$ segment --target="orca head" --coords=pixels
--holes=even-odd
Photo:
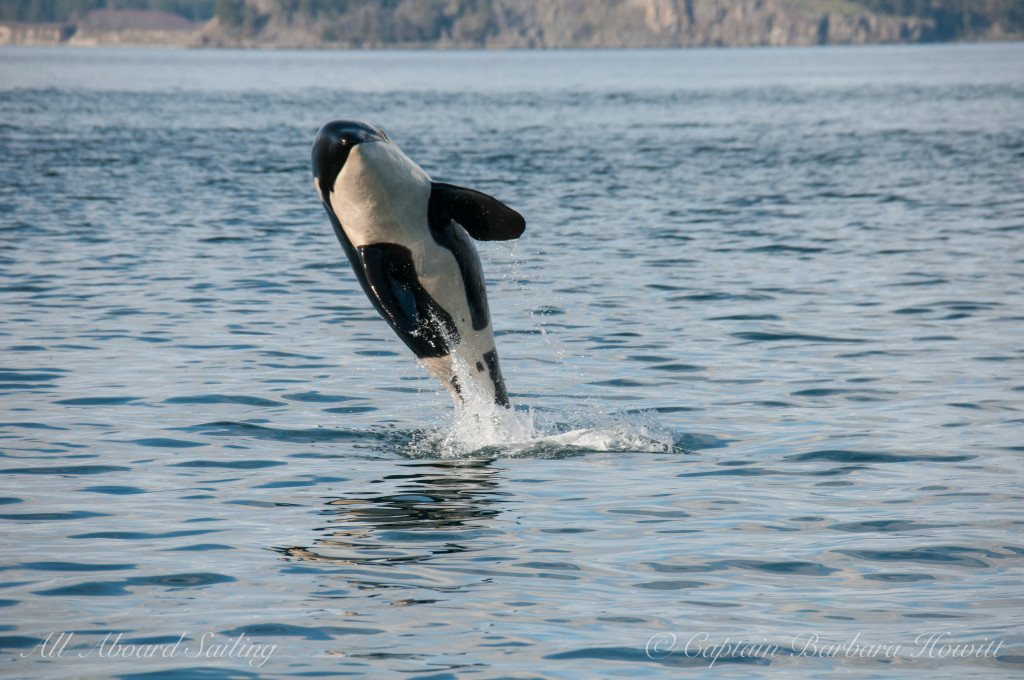
[[[361,143],[376,141],[391,141],[383,130],[359,121],[337,120],[328,123],[321,128],[317,135],[312,151],[312,164],[315,184],[322,201],[326,202],[333,189],[336,178],[341,171],[352,148]]]

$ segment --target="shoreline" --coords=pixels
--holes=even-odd
[[[741,45],[653,46],[595,46],[534,47],[446,46],[401,44],[365,46],[344,46],[328,45],[304,47],[271,44],[254,46],[173,44],[169,43],[134,43],[120,42],[105,44],[40,43],[34,44],[0,42],[0,48],[28,49],[109,50],[152,50],[270,52],[493,52],[578,52],[653,51],[738,49],[792,49],[882,47],[924,47],[948,45],[990,45],[1023,43],[1024,38],[1007,37],[1003,38],[976,38],[959,40],[916,42],[845,43],[782,45],[745,44]]]

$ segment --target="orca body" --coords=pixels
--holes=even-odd
[[[312,152],[314,183],[335,231],[362,287],[372,304],[406,345],[448,389],[456,399],[464,399],[468,389],[482,389],[497,405],[511,407],[498,363],[481,264],[472,240],[504,240],[518,238],[526,227],[520,214],[482,192],[432,181],[422,169],[403,154],[382,130],[361,122],[341,120],[326,124],[318,133]],[[460,384],[460,379],[474,382],[473,386]]]

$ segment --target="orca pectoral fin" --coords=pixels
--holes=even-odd
[[[481,192],[448,184],[433,182],[429,207],[432,213],[439,211],[462,226],[474,239],[483,241],[516,239],[525,231],[525,221],[522,215],[491,196]]]
[[[366,284],[365,289],[374,305],[406,345],[420,358],[446,356],[460,340],[459,331],[450,314],[430,296],[418,279],[410,250],[398,244],[382,243],[356,247]]]
[[[378,308],[395,330],[401,334],[417,333],[420,326],[415,296],[408,283],[411,276],[404,269],[411,266],[411,261],[393,252],[394,247],[389,244],[360,246],[358,252],[362,268],[369,288],[372,293]]]

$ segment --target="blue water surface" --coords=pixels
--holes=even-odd
[[[568,52],[276,52],[1,48],[0,53],[0,569],[0,676],[15,678],[822,678],[995,678],[1024,674],[1024,483],[1024,43],[846,48]],[[317,128],[333,118],[359,118],[380,126],[436,179],[490,192],[527,216],[527,232],[518,242],[480,244],[502,367],[516,408],[513,427],[491,431],[462,414],[375,313],[360,289],[313,191],[308,154]]]

